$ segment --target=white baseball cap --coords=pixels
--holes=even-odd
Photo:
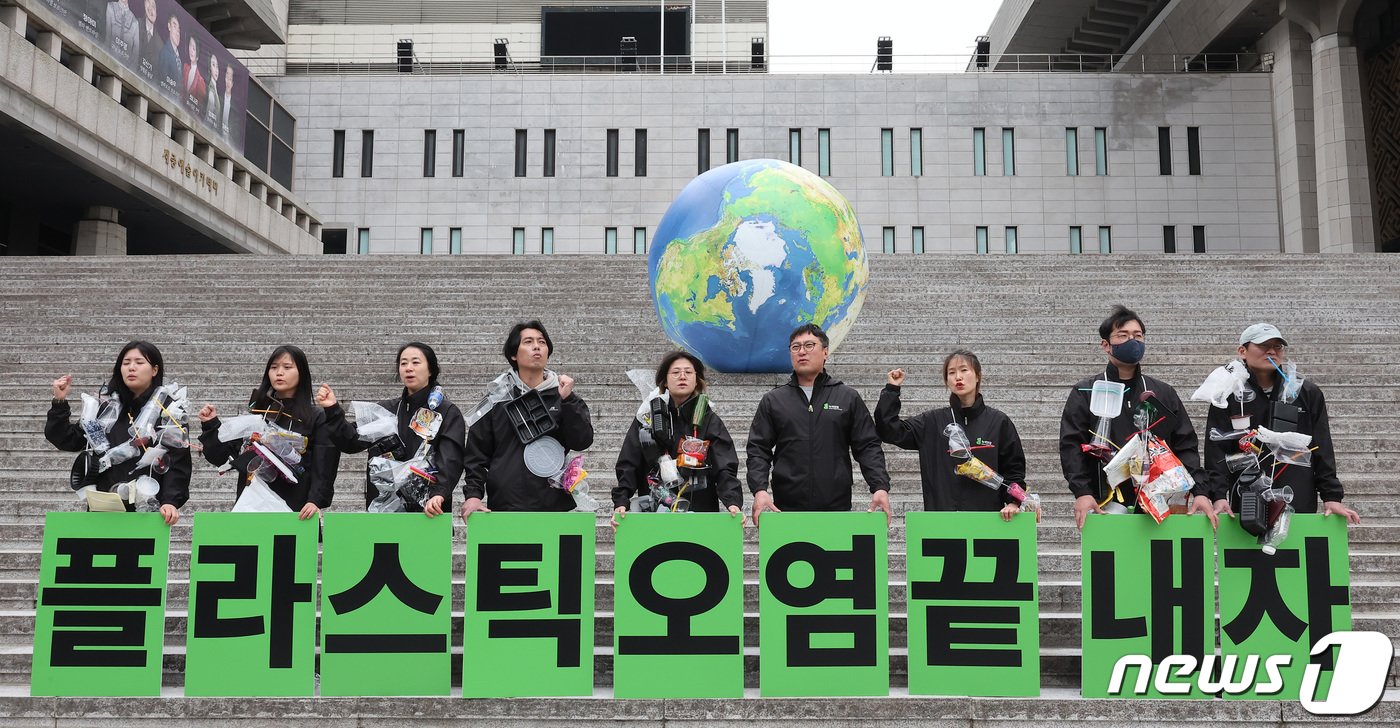
[[[1286,347],[1287,343],[1278,328],[1268,323],[1256,323],[1246,328],[1240,336],[1240,346],[1250,343],[1259,344],[1278,338]]]

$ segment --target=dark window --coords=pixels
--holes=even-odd
[[[373,165],[374,141],[374,131],[365,129],[362,133],[362,143],[360,165],[360,176],[365,178],[372,177]]]
[[[1188,154],[1188,170],[1190,175],[1201,175],[1201,169],[1199,127],[1188,127],[1187,132]]]
[[[1196,225],[1192,227],[1193,241],[1193,249],[1195,253],[1206,253],[1205,226]]]
[[[435,177],[436,138],[436,130],[425,130],[424,134],[423,165],[423,177]]]
[[[527,130],[515,129],[514,146],[514,175],[517,177],[527,177],[526,158],[527,140],[528,134]]]
[[[546,129],[544,132],[544,150],[543,177],[555,177],[556,138],[556,129]]]
[[[619,134],[617,129],[608,129],[606,133],[606,177],[618,177]]]
[[[344,174],[345,138],[345,130],[336,130],[333,132],[332,173],[333,178],[342,178]]]
[[[1159,154],[1160,175],[1172,175],[1172,159],[1170,127],[1159,127],[1158,132]]]
[[[739,129],[727,129],[726,134],[726,163],[733,163],[739,160]]]
[[[323,254],[345,254],[347,250],[348,229],[335,229],[323,228],[322,232]]]
[[[639,177],[643,177],[647,176],[647,132],[644,128],[635,130],[634,145],[634,176]]]
[[[699,129],[697,137],[697,174],[701,174],[707,171],[710,167],[710,133],[709,129]]]
[[[1163,227],[1163,244],[1165,253],[1176,253],[1176,233],[1175,226],[1169,225]]]
[[[452,177],[464,177],[464,160],[465,130],[461,129],[455,129],[453,133],[452,166]]]

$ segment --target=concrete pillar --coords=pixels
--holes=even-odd
[[[1376,248],[1370,186],[1358,51],[1347,36],[1335,33],[1317,38],[1311,45],[1312,52],[1319,242],[1319,252],[1326,253],[1374,252]]]
[[[122,99],[122,84],[119,78],[112,76],[102,76],[99,82],[99,89],[105,94],[114,100],[120,103]]]
[[[307,229],[312,236],[318,240],[321,238],[323,227],[321,223],[311,220]]]
[[[186,129],[179,129],[172,132],[171,137],[176,144],[182,147],[187,151],[193,152],[195,145],[195,139],[193,131]]]
[[[236,169],[233,172],[232,177],[234,184],[247,191],[251,191],[251,176],[246,170]]]
[[[218,173],[227,178],[232,178],[233,174],[233,163],[231,159],[224,157],[215,157],[213,165]]]
[[[133,93],[126,98],[125,107],[135,115],[143,122],[147,119],[149,112],[149,101],[142,95]]]
[[[22,8],[12,5],[0,6],[0,23],[8,27],[23,38],[27,31],[27,23],[28,15]]]
[[[168,137],[173,135],[173,119],[170,115],[163,112],[150,113],[150,123],[164,135]]]
[[[280,216],[283,212],[283,199],[280,194],[269,191],[266,198],[266,204],[275,211]]]
[[[295,223],[297,219],[298,211],[294,204],[285,201],[284,198],[280,213],[284,218]]]
[[[267,189],[264,183],[253,180],[248,188],[250,193],[261,202],[265,202],[267,199]]]
[[[195,144],[195,154],[203,161],[211,166],[214,166],[215,157],[214,148],[208,144]]]
[[[93,79],[94,69],[94,65],[92,59],[85,55],[75,53],[70,55],[67,66],[76,75],[86,83],[91,83]]]
[[[61,52],[62,46],[61,37],[55,33],[47,31],[42,31],[38,33],[36,46],[44,53],[50,56],[56,61],[61,60]]]
[[[1312,55],[1309,37],[1302,27],[1288,20],[1282,20],[1260,40],[1259,51],[1274,55],[1274,64],[1270,76],[1273,95],[1273,117],[1276,136],[1276,166],[1278,173],[1281,244],[1282,251],[1292,253],[1318,253],[1317,180],[1314,151],[1315,137],[1313,116]]]
[[[86,209],[82,218],[75,225],[73,239],[74,254],[82,256],[102,256],[125,255],[127,251],[127,230],[119,221],[119,211],[115,208],[103,206],[93,206]]]

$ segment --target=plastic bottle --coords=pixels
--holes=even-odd
[[[434,386],[430,393],[427,402],[427,406],[429,410],[436,411],[442,403],[444,399],[444,393],[441,386]]]
[[[1274,525],[1265,536],[1265,540],[1261,548],[1262,552],[1267,555],[1274,555],[1278,547],[1287,537],[1290,523],[1294,510],[1290,505],[1285,508]]]

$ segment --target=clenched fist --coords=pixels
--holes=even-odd
[[[902,386],[906,376],[904,370],[900,367],[889,372],[887,376],[887,383],[894,386]]]
[[[337,405],[337,398],[332,388],[327,384],[323,383],[319,388],[316,394],[316,401],[318,405],[324,408],[328,408]]]
[[[67,397],[71,388],[72,380],[71,375],[63,375],[52,382],[52,392],[54,400],[65,400]]]
[[[568,398],[571,394],[575,383],[573,378],[567,375],[560,374],[559,379],[559,391],[561,398]]]

